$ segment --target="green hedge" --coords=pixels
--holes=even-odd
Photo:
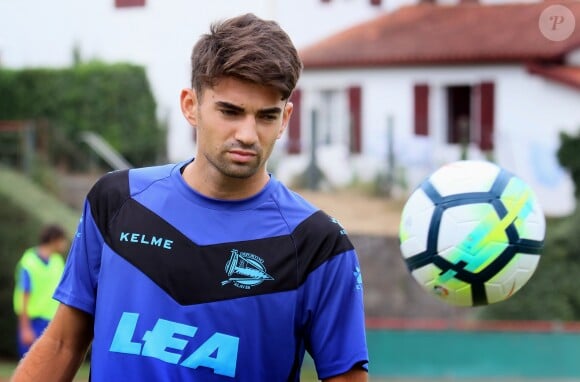
[[[45,120],[49,122],[51,142],[55,142],[51,154],[61,161],[65,159],[74,165],[78,160],[70,148],[75,146],[86,152],[79,140],[81,132],[92,131],[100,134],[135,166],[154,164],[165,156],[165,132],[158,122],[156,115],[156,104],[145,71],[143,67],[130,64],[106,64],[99,62],[90,62],[63,69],[46,69],[0,70],[0,120]],[[58,141],[65,138],[67,145]]]

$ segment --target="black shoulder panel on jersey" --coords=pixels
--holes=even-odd
[[[302,284],[308,275],[322,264],[334,256],[354,248],[344,229],[337,220],[331,217],[324,212],[319,210],[299,225],[295,230],[293,234],[298,255],[298,261],[299,283]]]
[[[129,199],[122,206],[110,224],[111,248],[154,282],[182,306],[264,294],[297,288],[295,247],[288,235],[258,240],[231,242],[202,246],[196,244],[165,220],[133,199]]]
[[[110,245],[111,239],[109,232],[109,224],[112,219],[125,201],[130,197],[128,174],[128,170],[121,170],[108,173],[99,179],[92,188],[88,194],[87,198],[90,206],[94,221],[106,242]]]
[[[181,305],[190,305],[292,290],[302,284],[309,273],[331,257],[353,247],[341,228],[323,213],[315,213],[300,225],[293,234],[254,240],[230,242],[201,246],[193,242],[177,229],[162,218],[136,201],[130,198],[123,203],[109,224],[110,239],[109,244],[114,251],[133,265]]]

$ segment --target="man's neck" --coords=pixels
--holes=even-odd
[[[45,259],[49,259],[53,252],[53,251],[49,246],[45,245],[40,245],[37,249],[37,253],[41,258]]]
[[[182,175],[185,181],[192,189],[205,196],[216,199],[225,200],[239,200],[248,198],[257,194],[265,187],[270,178],[266,170],[259,171],[250,178],[235,178],[216,175],[215,176],[207,175],[207,171],[202,171],[202,169],[195,165],[195,161],[188,163],[183,171]]]

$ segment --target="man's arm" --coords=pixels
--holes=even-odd
[[[11,381],[16,382],[59,381],[72,381],[84,359],[93,335],[93,317],[83,311],[61,304],[55,316],[41,337],[37,340],[17,367]]]
[[[22,310],[18,318],[20,335],[20,339],[23,345],[31,345],[34,341],[36,339],[36,335],[32,327],[28,313],[28,306],[30,295],[26,292],[22,294]]]
[[[30,298],[31,284],[30,276],[28,272],[25,268],[22,268],[20,272],[20,277],[18,281],[19,286],[22,290],[21,305],[21,311],[18,317],[18,324],[20,340],[22,345],[29,346],[36,340],[36,335],[32,327],[28,312]]]
[[[323,382],[368,382],[368,374],[365,370],[357,369],[353,369],[349,371],[349,372],[323,380]]]

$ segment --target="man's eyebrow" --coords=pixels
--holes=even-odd
[[[241,107],[224,101],[217,101],[216,100],[215,105],[219,107],[237,111],[239,112],[243,112],[244,110],[245,109]]]
[[[215,104],[218,108],[219,107],[239,112],[244,112],[245,110],[244,108],[234,104],[224,101],[216,101]],[[270,107],[272,108],[267,108],[259,110],[258,113],[263,114],[279,114],[283,111],[280,107]]]
[[[270,107],[272,108],[268,108],[259,110],[259,113],[264,114],[279,114],[283,111],[282,110],[280,107]]]

